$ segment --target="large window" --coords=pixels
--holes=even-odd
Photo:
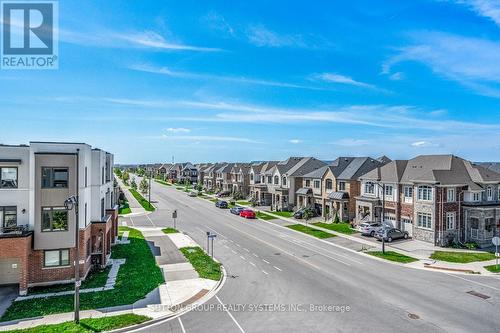
[[[305,187],[311,187],[311,182],[308,178],[305,182]]]
[[[455,202],[455,189],[453,188],[448,188],[447,191],[446,201],[449,202]]]
[[[394,189],[392,185],[385,185],[385,195],[391,197],[393,196]]]
[[[418,187],[418,198],[419,200],[432,201],[432,188],[433,187],[424,185]]]
[[[409,201],[410,200],[413,198],[413,187],[409,186],[405,186],[404,189],[404,195],[405,201]]]
[[[364,187],[365,191],[363,191],[367,194],[374,194],[375,192],[375,187],[374,183],[370,182],[366,182]]]
[[[314,180],[314,184],[313,184],[315,189],[319,189],[320,187],[320,181],[318,180]]]
[[[69,266],[69,251],[68,249],[65,249],[61,250],[50,250],[44,251],[44,267],[48,267]]]
[[[491,186],[487,187],[487,199],[488,201],[492,201],[493,199],[493,190]]]
[[[8,206],[10,207],[0,207],[0,228],[13,228],[17,226],[17,207],[13,206]]]
[[[287,179],[288,178],[284,177],[282,179],[282,185],[285,186],[287,185]]]
[[[479,192],[475,192],[473,193],[472,194],[472,201],[476,202],[481,201],[481,193]]]
[[[418,213],[417,218],[417,223],[418,227],[429,229],[432,229],[432,215],[428,213]]]
[[[327,179],[325,182],[325,186],[326,190],[332,190],[333,188],[333,183],[331,179]]]
[[[18,169],[15,167],[1,167],[0,170],[0,188],[17,188],[18,186]]]
[[[454,212],[447,212],[446,215],[446,229],[449,230],[454,230],[455,228],[456,213]]]
[[[68,188],[68,183],[69,173],[68,168],[54,168],[42,167],[42,188]]]
[[[279,178],[276,174],[276,176],[274,176],[274,184],[277,185],[279,184]]]
[[[63,207],[42,207],[42,232],[59,231],[68,231],[68,214],[67,210]]]
[[[340,191],[345,191],[346,189],[346,183],[342,181],[338,183],[339,192]]]

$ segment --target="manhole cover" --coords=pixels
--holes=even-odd
[[[408,317],[411,319],[412,319],[416,320],[421,318],[417,315],[412,313],[408,313]]]
[[[274,253],[274,255],[280,255],[282,253]]]
[[[474,296],[484,299],[488,299],[491,297],[489,296],[478,292],[472,291],[468,291],[467,293]]]
[[[307,258],[309,258],[309,255],[302,255],[302,257]]]

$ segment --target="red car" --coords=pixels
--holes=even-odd
[[[256,217],[256,215],[254,211],[249,209],[245,209],[240,212],[240,216],[249,219],[255,219]]]

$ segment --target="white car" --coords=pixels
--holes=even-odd
[[[188,196],[191,197],[196,197],[197,195],[197,193],[192,191],[188,193]]]
[[[364,222],[359,225],[357,229],[361,232],[362,235],[366,235],[369,236],[374,237],[377,232],[381,229],[382,229],[382,224],[377,222]]]

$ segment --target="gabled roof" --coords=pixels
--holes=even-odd
[[[344,169],[336,178],[340,180],[356,180],[362,175],[378,167],[382,166],[387,163],[382,161],[368,157],[354,157],[351,161]],[[388,161],[385,158],[384,161]]]
[[[301,177],[306,174],[318,169],[326,165],[326,163],[315,158],[311,157],[307,157],[302,159],[286,172],[285,174],[290,177]]]
[[[500,173],[500,162],[476,162],[472,164],[481,166],[489,170],[493,171],[497,173]]]
[[[266,174],[274,168],[278,170],[280,174],[284,174],[297,164],[304,158],[300,157],[291,157],[286,160],[282,161],[279,161],[273,168],[266,170]]]

